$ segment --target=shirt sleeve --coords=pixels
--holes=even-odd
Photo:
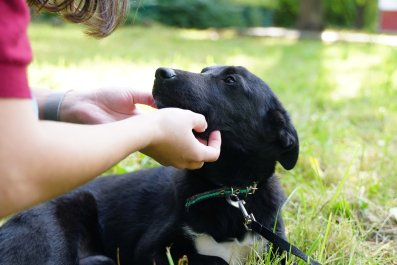
[[[27,27],[29,23],[30,17],[29,9],[25,0],[1,0],[0,3],[0,84],[0,98],[31,98],[31,93],[28,85],[27,74],[27,67],[31,60],[31,50],[27,35]]]

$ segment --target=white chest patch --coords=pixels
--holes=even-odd
[[[259,236],[255,236],[255,235],[247,231],[243,240],[239,242],[235,237],[233,241],[223,242],[217,242],[213,237],[209,235],[204,233],[202,234],[196,233],[189,228],[190,227],[185,227],[185,233],[193,239],[196,249],[199,254],[211,256],[216,256],[221,258],[227,262],[231,265],[243,265],[247,260],[250,254],[261,255],[266,251],[268,241]]]

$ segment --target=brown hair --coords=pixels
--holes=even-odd
[[[117,26],[121,24],[124,20],[128,5],[128,0],[28,0],[30,5],[36,7],[38,11],[44,10],[46,11],[59,13],[64,18],[69,21],[76,23],[83,23],[88,27],[85,33],[98,38],[106,37],[115,30]]]

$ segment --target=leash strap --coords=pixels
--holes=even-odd
[[[295,246],[290,243],[278,235],[268,228],[262,225],[256,221],[252,213],[250,215],[247,211],[244,205],[246,202],[235,195],[231,195],[226,197],[227,202],[232,206],[237,208],[241,211],[244,218],[244,225],[248,231],[253,231],[257,233],[262,236],[271,243],[277,248],[283,251],[285,251],[303,260],[311,265],[322,265],[316,261],[311,259],[303,252]]]
[[[266,227],[262,225],[256,221],[252,221],[252,222],[249,226],[252,230],[253,231],[261,235],[262,236],[270,242],[277,248],[283,251],[285,251],[293,255],[298,257],[306,262],[311,265],[321,265],[320,263],[312,259],[311,259],[303,252],[295,246],[276,234],[272,231]]]

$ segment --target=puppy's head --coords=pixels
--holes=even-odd
[[[158,108],[173,107],[187,109],[204,115],[208,123],[207,131],[197,136],[204,138],[208,137],[208,133],[214,130],[220,130],[222,135],[221,157],[215,163],[206,163],[201,170],[213,182],[219,185],[247,185],[255,181],[259,181],[272,175],[277,161],[286,169],[292,169],[297,162],[299,150],[299,143],[297,134],[285,109],[266,83],[243,67],[225,66],[206,67],[199,73],[193,73],[174,69],[162,68],[157,69],[153,90],[153,94]]]

